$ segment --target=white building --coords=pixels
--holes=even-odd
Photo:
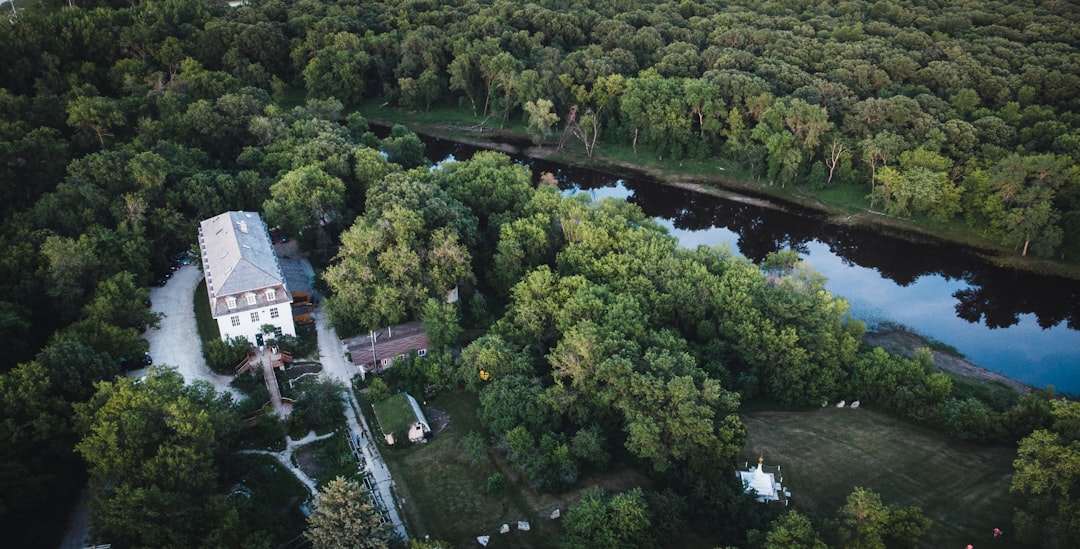
[[[776,466],[774,472],[767,472],[763,463],[763,456],[760,456],[757,467],[750,467],[746,470],[741,470],[736,472],[743,484],[744,490],[748,493],[752,492],[756,494],[756,500],[760,502],[783,501],[787,506],[787,501],[790,496],[790,492],[786,491],[781,484],[780,467]]]
[[[273,325],[277,336],[296,334],[291,308],[292,297],[287,287],[266,226],[257,212],[231,211],[202,221],[199,230],[199,245],[212,315],[217,322],[223,341],[240,335],[256,345],[264,344],[263,325]]]

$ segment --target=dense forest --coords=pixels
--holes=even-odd
[[[455,105],[490,125],[523,124],[541,140],[564,135],[590,155],[608,143],[627,143],[640,153],[679,159],[724,157],[764,184],[862,188],[872,210],[960,223],[1021,253],[1075,261],[1080,248],[1080,102],[1080,8],[1069,2],[476,2],[257,1],[234,7],[197,0],[133,2],[19,1],[0,34],[0,335],[6,354],[0,381],[0,525],[24,544],[52,543],[65,511],[90,478],[94,527],[118,546],[271,546],[272,521],[222,494],[218,471],[237,436],[237,412],[227,399],[166,371],[142,384],[118,376],[123,362],[146,352],[140,333],[159,320],[145,306],[149,285],[195,242],[198,221],[228,210],[254,210],[302,241],[323,273],[330,319],[342,335],[421,318],[443,350],[393,374],[400,385],[477,391],[487,439],[521,469],[535,490],[563,490],[616,461],[642,470],[667,490],[583,496],[581,508],[600,515],[630,508],[642,519],[614,533],[591,528],[586,511],[568,515],[566,545],[651,544],[691,522],[718,544],[766,546],[793,535],[809,546],[906,546],[927,528],[919,510],[885,507],[870,494],[852,494],[848,517],[876,504],[877,523],[810,520],[793,512],[773,523],[749,504],[730,474],[747,435],[737,411],[749,398],[802,407],[854,393],[902,416],[966,440],[1021,442],[1014,487],[1023,497],[1015,526],[1028,540],[1073,540],[1080,520],[1070,502],[1077,480],[1067,474],[1078,453],[1077,407],[1042,394],[994,400],[960,392],[925,352],[909,359],[861,345],[864,327],[792,252],[778,252],[758,266],[725,250],[683,248],[632,204],[567,197],[497,152],[430,170],[419,138],[400,125],[380,140],[355,110],[369,100],[412,110]],[[462,290],[460,308],[438,301],[454,286]]]

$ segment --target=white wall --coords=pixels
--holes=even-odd
[[[292,309],[290,303],[285,303],[252,310],[247,310],[230,314],[217,318],[219,331],[223,340],[227,340],[239,336],[246,337],[253,345],[257,342],[256,335],[260,333],[263,325],[270,324],[281,328],[283,335],[296,336],[295,328],[292,318]],[[271,318],[270,310],[276,308],[278,312],[278,318]],[[258,321],[252,321],[252,313],[258,313]],[[233,317],[238,317],[239,325],[233,326]]]

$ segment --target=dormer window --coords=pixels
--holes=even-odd
[[[226,302],[228,309],[233,310],[231,309],[235,309],[237,306],[237,302],[235,297],[230,296],[226,298]]]
[[[273,289],[267,289],[265,293],[265,294],[267,301],[272,302],[276,300],[276,291]]]
[[[256,295],[253,293],[247,293],[246,296],[247,304],[250,305],[255,305],[256,303]]]

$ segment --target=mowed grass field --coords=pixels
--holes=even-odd
[[[503,460],[494,458],[496,451],[489,452],[489,457],[480,464],[471,464],[457,442],[471,431],[480,431],[480,425],[474,413],[479,405],[476,395],[457,392],[441,395],[427,403],[425,412],[433,408],[450,414],[449,425],[426,444],[399,443],[392,449],[380,443],[380,449],[395,481],[397,498],[404,499],[403,511],[410,535],[421,538],[426,535],[449,542],[457,547],[478,547],[475,537],[486,534],[491,536],[489,547],[541,548],[554,546],[562,532],[560,521],[550,519],[551,510],[559,509],[563,512],[579,503],[579,489],[560,494],[541,493],[524,486],[520,472]],[[619,470],[599,476],[584,478],[580,484],[584,488],[598,486],[612,493],[647,484],[649,480],[633,470]],[[497,471],[507,477],[505,494],[497,497],[487,494],[487,478]],[[516,526],[519,519],[530,522],[530,531],[518,531]],[[511,525],[510,533],[498,534],[503,523]]]
[[[828,516],[834,516],[854,487],[861,486],[879,492],[885,504],[921,507],[933,523],[921,546],[931,548],[962,548],[969,544],[979,547],[1022,547],[1009,535],[1017,499],[1009,493],[1016,447],[979,445],[952,440],[939,433],[910,424],[867,408],[851,409],[830,406],[810,412],[765,411],[749,413],[741,416],[749,432],[744,459],[754,461],[763,454],[767,465],[781,465],[784,485],[792,494],[792,506]],[[993,540],[992,531],[997,526],[1006,531],[1004,539]]]

